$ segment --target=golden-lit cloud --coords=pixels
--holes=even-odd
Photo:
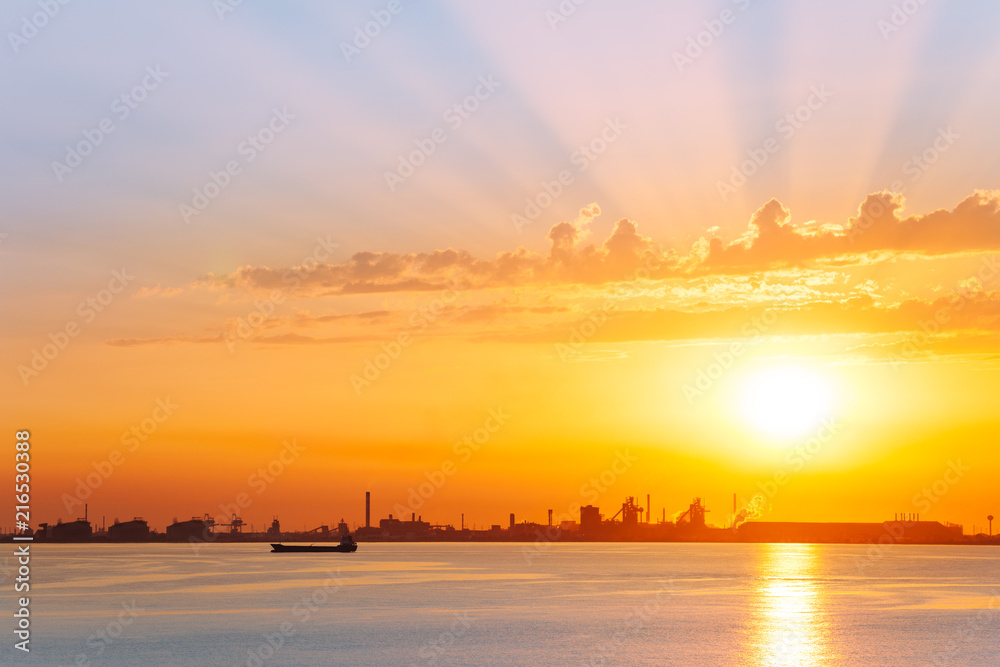
[[[710,240],[697,268],[704,270],[738,269],[751,270],[779,266],[801,266],[807,261],[883,251],[932,255],[1000,250],[1000,191],[976,191],[951,210],[938,210],[925,215],[903,216],[905,198],[900,194],[885,191],[869,195],[845,225],[795,226],[791,221],[791,212],[774,198],[757,210],[751,218],[747,233],[728,244],[717,238]]]
[[[582,209],[575,221],[558,223],[550,229],[548,236],[551,246],[547,256],[521,248],[498,253],[494,259],[477,259],[468,252],[449,248],[426,253],[398,253],[365,251],[356,253],[346,262],[339,264],[320,263],[280,269],[260,266],[244,266],[227,275],[208,274],[192,285],[197,289],[222,289],[279,290],[302,296],[328,296],[396,292],[415,292],[439,290],[452,285],[461,290],[551,284],[593,284],[626,279],[639,267],[653,259],[657,265],[678,263],[671,253],[664,254],[652,240],[639,234],[637,224],[627,219],[618,220],[613,230],[600,246],[584,243],[590,223],[600,214],[599,206],[592,204]]]
[[[547,256],[521,248],[500,252],[492,259],[477,258],[467,251],[449,248],[425,253],[362,251],[340,264],[321,263],[285,268],[246,265],[226,275],[208,274],[193,284],[195,289],[221,289],[280,290],[291,295],[312,296],[436,291],[451,286],[461,289],[570,284],[591,285],[632,279],[645,266],[647,278],[663,278],[760,271],[791,267],[815,267],[821,260],[832,266],[869,263],[901,254],[939,255],[1000,250],[1000,191],[976,191],[951,210],[939,210],[923,215],[904,215],[904,196],[884,191],[870,195],[859,205],[857,214],[842,224],[794,224],[791,211],[774,198],[752,214],[746,233],[728,243],[719,238],[703,239],[683,255],[663,247],[641,233],[637,222],[621,218],[601,244],[587,243],[592,222],[601,214],[596,203],[584,208],[575,220],[556,223],[546,235],[551,245]]]
[[[107,344],[118,347],[244,342],[288,346],[383,341],[428,325],[421,308],[449,293],[433,310],[434,335],[479,342],[562,343],[573,326],[597,313],[601,323],[587,342],[678,341],[740,338],[757,329],[751,324],[766,314],[776,319],[767,336],[886,335],[925,330],[934,343],[957,332],[973,336],[1000,331],[1000,294],[983,286],[1000,272],[995,259],[985,258],[952,289],[927,285],[919,296],[893,285],[899,270],[872,274],[871,266],[898,260],[977,253],[1000,246],[1000,192],[975,192],[952,210],[903,217],[903,196],[884,192],[869,195],[846,225],[794,224],[790,210],[773,199],[753,213],[746,233],[729,243],[700,241],[685,255],[665,249],[641,233],[636,222],[621,218],[603,240],[591,240],[593,225],[601,210],[595,203],[582,209],[574,220],[557,223],[548,230],[549,249],[546,255],[519,248],[482,260],[463,250],[445,249],[424,253],[357,252],[348,261],[279,268],[247,265],[229,274],[203,276],[188,290],[222,292],[214,307],[220,314],[217,321],[180,335],[113,338]],[[273,295],[265,317],[246,306],[246,294]],[[136,296],[166,295],[178,290],[159,286],[139,291]]]

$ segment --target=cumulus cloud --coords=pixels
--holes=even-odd
[[[701,239],[686,256],[661,247],[629,219],[619,219],[603,239],[594,237],[601,210],[595,203],[583,208],[575,219],[552,225],[547,235],[549,250],[541,254],[521,247],[484,259],[454,248],[418,253],[363,251],[340,263],[318,263],[286,268],[247,265],[228,274],[203,276],[192,288],[221,291],[217,306],[246,291],[278,290],[289,299],[401,292],[405,302],[424,292],[453,290],[469,300],[445,306],[438,317],[449,324],[436,333],[480,340],[551,343],[565,341],[567,328],[596,305],[611,299],[615,306],[591,342],[739,338],[749,322],[770,310],[781,315],[767,335],[881,334],[919,331],[924,324],[942,335],[957,332],[970,336],[1000,334],[1000,292],[986,292],[981,285],[1000,274],[997,257],[983,257],[975,278],[943,296],[938,293],[918,299],[861,275],[859,282],[835,266],[871,264],[902,255],[943,255],[1000,250],[1000,191],[977,191],[952,209],[906,216],[903,196],[887,192],[870,194],[843,225],[795,222],[792,211],[774,198],[751,215],[746,232],[729,242]],[[254,332],[255,342],[274,345],[327,344],[382,339],[405,327],[413,311],[384,302],[380,311],[315,313],[283,305]],[[241,320],[232,315],[222,323],[187,336],[112,339],[107,344],[120,346],[223,343],[219,330],[231,333]],[[172,295],[179,290],[158,285],[136,291],[134,298]],[[632,281],[637,275],[651,279],[624,292],[616,282]],[[328,325],[340,329],[325,337],[304,334]],[[475,291],[496,288],[511,296],[489,302],[496,295]]]
[[[665,262],[663,251],[651,240],[639,233],[637,224],[627,219],[620,220],[600,246],[585,242],[591,224],[600,214],[600,208],[594,203],[582,209],[575,220],[556,224],[549,231],[550,250],[547,255],[531,252],[522,247],[497,254],[493,259],[477,259],[467,251],[448,248],[427,253],[394,253],[367,251],[357,253],[344,263],[293,267],[279,269],[262,266],[245,266],[225,275],[209,274],[198,280],[192,287],[203,289],[224,289],[279,290],[310,296],[326,296],[373,293],[434,291],[450,287],[464,289],[570,283],[595,284],[626,279],[651,256]]]
[[[199,289],[280,290],[291,295],[314,296],[434,291],[446,288],[469,289],[570,284],[591,285],[632,279],[641,266],[655,266],[648,276],[655,279],[696,275],[746,273],[794,267],[870,263],[902,253],[933,255],[1000,250],[1000,191],[976,191],[950,211],[942,209],[923,215],[904,215],[904,196],[888,192],[871,193],[859,206],[856,214],[842,224],[795,224],[791,211],[775,198],[761,206],[750,218],[746,232],[728,243],[717,237],[700,240],[685,256],[663,248],[640,232],[637,222],[621,218],[601,243],[588,242],[601,209],[595,203],[583,208],[575,220],[556,223],[548,232],[549,253],[535,253],[522,248],[501,252],[491,259],[476,258],[468,251],[450,248],[421,253],[362,251],[340,264],[323,263],[293,267],[244,266],[229,274],[207,274],[192,286]],[[140,289],[142,297],[158,292],[158,287],[146,293]]]
[[[751,218],[746,233],[728,244],[715,237],[701,245],[703,250],[694,268],[707,271],[726,269],[754,270],[787,265],[797,266],[818,259],[833,259],[847,255],[882,252],[933,255],[1000,250],[1000,191],[976,191],[950,211],[942,209],[923,215],[904,215],[905,198],[900,194],[885,191],[868,195],[845,225],[797,226],[791,222],[791,212],[779,202],[773,199],[758,209]]]

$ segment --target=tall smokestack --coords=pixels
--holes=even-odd
[[[89,505],[85,504],[85,516],[84,518],[86,522],[88,519],[88,506]]]
[[[647,524],[651,522],[651,511],[650,494],[647,494],[647,505],[646,522]]]
[[[365,520],[365,524],[366,528],[370,528],[371,524],[370,523],[370,491],[366,491],[366,497]]]
[[[550,528],[553,524],[553,510],[549,508],[548,513],[548,525]]]

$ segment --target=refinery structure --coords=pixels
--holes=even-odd
[[[759,495],[740,510],[734,493],[732,515],[724,515],[721,525],[713,525],[706,520],[707,509],[701,498],[694,498],[686,509],[668,517],[665,508],[654,518],[649,494],[645,498],[645,507],[638,496],[629,496],[611,512],[594,505],[572,505],[556,519],[553,509],[547,510],[547,520],[540,522],[520,520],[511,512],[507,522],[480,529],[467,527],[463,514],[459,526],[431,522],[411,511],[408,516],[390,514],[373,525],[371,514],[371,493],[365,492],[365,523],[351,527],[342,518],[335,526],[323,525],[304,531],[283,531],[276,516],[265,531],[256,532],[234,513],[229,517],[205,515],[184,520],[175,519],[160,533],[140,517],[93,526],[87,505],[83,517],[70,522],[43,523],[35,530],[18,534],[33,536],[36,541],[65,542],[189,542],[193,543],[275,541],[319,542],[336,540],[349,533],[359,542],[458,541],[556,542],[615,541],[657,542],[694,542],[916,544],[1000,544],[1000,538],[991,534],[965,535],[961,525],[921,520],[919,514],[897,513],[892,520],[875,523],[772,522],[759,520],[765,499]]]

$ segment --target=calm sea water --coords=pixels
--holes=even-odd
[[[894,546],[877,555],[865,547],[832,545],[556,544],[541,552],[519,544],[362,544],[356,554],[270,554],[267,544],[206,546],[196,555],[188,545],[34,545],[32,580],[32,653],[27,661],[13,650],[13,623],[6,612],[0,663],[59,665],[604,665],[1000,665],[1000,549],[989,547],[936,547]],[[10,568],[3,576],[4,610],[14,608]]]

